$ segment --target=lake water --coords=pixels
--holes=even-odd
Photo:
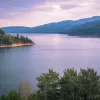
[[[78,71],[81,68],[86,68],[88,67],[95,68],[99,73],[100,69],[100,39],[98,38],[86,38],[70,37],[66,35],[54,34],[28,34],[24,34],[31,38],[36,44],[35,46],[22,47],[8,48],[1,48],[0,51],[0,94],[5,94],[9,92],[11,90],[17,89],[18,91],[18,86],[21,80],[28,81],[32,84],[33,88],[36,88],[36,77],[37,77],[42,73],[49,71],[47,70],[52,68],[58,72],[59,72],[61,76],[64,70],[64,69],[69,68],[75,67]]]

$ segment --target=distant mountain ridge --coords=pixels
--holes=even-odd
[[[3,30],[7,33],[21,33],[30,31],[31,28],[22,26],[9,26],[11,27],[6,27],[0,28]]]
[[[88,22],[81,25],[76,25],[78,26],[73,27],[65,32],[67,34],[73,36],[94,36],[92,37],[96,36],[94,37],[100,37],[100,20],[92,22]]]
[[[17,26],[3,27],[1,29],[8,33],[64,33],[71,28],[76,26],[79,25],[89,22],[93,22],[99,20],[100,20],[100,16],[94,16],[90,18],[86,18],[77,20],[68,20],[59,22],[51,23],[46,24],[34,27],[29,27],[21,26]]]

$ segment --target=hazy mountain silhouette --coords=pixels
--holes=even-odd
[[[100,20],[100,16],[93,16],[95,17],[81,19],[77,20],[68,20],[59,22],[51,23],[46,24],[35,27],[31,27],[19,26],[14,26],[4,27],[2,28],[5,32],[10,33],[63,33],[70,29],[71,28],[75,26],[83,24],[89,22],[94,22],[92,21]]]
[[[87,22],[87,23],[75,26],[72,28],[66,31],[65,33],[69,35],[76,36],[100,36],[100,20],[92,22]]]

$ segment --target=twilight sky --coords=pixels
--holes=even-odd
[[[47,23],[56,22],[64,20],[68,20],[72,19],[74,20],[87,17],[95,16],[100,15],[100,0],[0,0],[0,27],[9,26],[35,26]]]

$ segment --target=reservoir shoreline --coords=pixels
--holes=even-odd
[[[34,43],[14,43],[16,44],[8,45],[0,45],[0,48],[8,48],[17,47],[28,46],[32,46],[36,44]]]

